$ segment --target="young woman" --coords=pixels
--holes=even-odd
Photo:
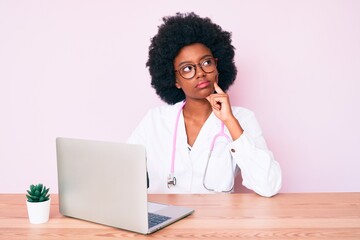
[[[281,172],[279,164],[274,159],[272,153],[268,150],[260,128],[253,112],[245,108],[231,106],[229,97],[226,91],[235,80],[237,71],[234,62],[234,48],[231,43],[231,34],[207,18],[202,18],[193,13],[177,15],[163,18],[164,23],[159,27],[157,35],[152,39],[149,51],[149,58],[147,64],[152,78],[151,83],[160,97],[167,105],[151,109],[128,139],[129,143],[140,144],[146,146],[149,183],[149,193],[196,193],[229,192],[233,191],[235,174],[242,173],[243,185],[261,195],[269,197],[277,194],[281,186]]]

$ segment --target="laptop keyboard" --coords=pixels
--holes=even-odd
[[[165,216],[152,213],[148,213],[148,218],[149,228],[153,227],[171,218],[166,216]]]

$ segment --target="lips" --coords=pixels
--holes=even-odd
[[[210,81],[204,80],[206,81],[200,81],[196,86],[196,88],[202,89],[208,87],[210,85]]]

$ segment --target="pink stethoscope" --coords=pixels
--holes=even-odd
[[[171,166],[170,173],[167,180],[167,184],[168,188],[169,188],[176,185],[176,178],[174,175],[174,169],[176,150],[177,134],[178,126],[180,115],[184,106],[186,102],[184,101],[181,105],[177,114],[177,115],[175,123],[173,139],[172,153]],[[225,123],[221,122],[221,127],[220,132],[215,135],[211,143],[210,147],[210,151],[208,157],[204,175],[203,178],[203,184],[204,188],[210,191],[215,191],[215,189],[208,188],[205,183],[206,173],[207,175],[207,170],[209,162],[216,140],[221,137],[225,137],[229,143],[231,140],[229,136],[224,132],[224,124]],[[230,192],[232,191],[234,186],[234,182],[233,181],[232,187],[228,190],[222,192]]]

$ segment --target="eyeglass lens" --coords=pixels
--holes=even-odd
[[[206,73],[210,73],[216,70],[216,60],[213,58],[210,58],[206,59],[200,63],[199,64],[189,64],[182,67],[179,71],[180,75],[184,78],[186,79],[190,79],[194,77],[196,73],[197,68],[196,70],[197,65],[202,69],[202,71]]]

